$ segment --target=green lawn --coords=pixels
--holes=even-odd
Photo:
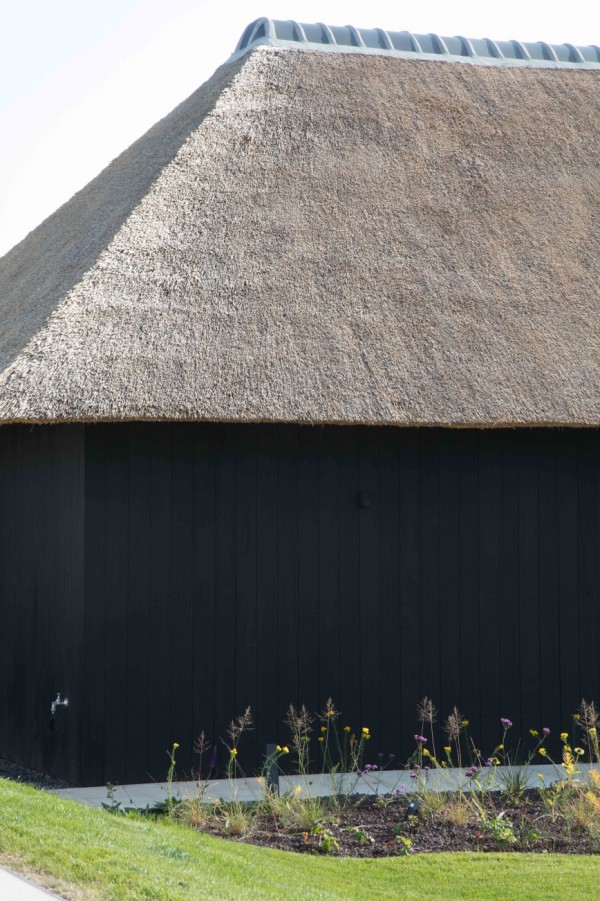
[[[138,817],[124,817],[65,801],[32,788],[0,779],[0,862],[16,871],[39,874],[41,882],[76,899],[245,899],[354,899],[377,898],[426,899],[517,899],[521,901],[545,899],[597,899],[600,876],[600,857],[519,854],[489,855],[478,854],[428,855],[392,859],[361,861],[288,854],[211,838],[167,820],[155,821]]]

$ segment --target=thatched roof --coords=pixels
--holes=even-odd
[[[586,69],[481,66],[368,54],[257,48],[231,62],[0,261],[0,421],[36,421],[149,419],[472,425],[543,424],[600,425],[600,72]]]

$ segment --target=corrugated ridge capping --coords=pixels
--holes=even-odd
[[[368,29],[351,26],[329,26],[322,23],[307,24],[294,21],[274,20],[262,17],[248,25],[238,43],[232,57],[237,58],[257,46],[340,52],[351,52],[430,60],[442,60],[483,65],[600,69],[600,46],[577,46],[569,43],[551,44],[545,42],[495,41],[487,38],[471,39],[462,36],[446,37],[435,34],[415,34],[408,31],[393,32],[378,28]]]

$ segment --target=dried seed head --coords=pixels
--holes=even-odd
[[[340,716],[340,712],[336,710],[334,703],[331,697],[328,698],[326,703],[325,708],[319,716],[319,719],[324,722],[332,722]]]
[[[202,755],[207,751],[210,746],[206,738],[205,732],[203,730],[197,738],[194,744],[193,750],[195,754]]]
[[[597,731],[600,724],[598,712],[593,701],[588,703],[585,699],[582,699],[579,705],[577,715],[574,717],[576,724],[580,730],[583,742],[590,748],[594,747],[594,740],[597,736]]]
[[[227,733],[234,745],[235,745],[243,733],[252,729],[252,719],[250,706],[248,706],[242,715],[231,721],[227,730]]]
[[[463,716],[456,706],[455,706],[447,718],[444,725],[445,731],[450,740],[458,740],[463,727]]]
[[[421,722],[433,725],[433,723],[437,721],[437,716],[438,712],[431,699],[430,700],[426,695],[417,706],[417,714],[418,718]]]
[[[291,734],[291,744],[294,751],[298,754],[304,750],[308,736],[312,729],[313,718],[304,704],[298,710],[290,703],[286,716],[285,722]]]

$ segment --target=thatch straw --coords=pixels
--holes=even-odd
[[[359,55],[260,49],[227,66],[0,262],[0,420],[5,421],[163,419],[472,425],[600,425],[600,77],[597,72],[490,68]]]

